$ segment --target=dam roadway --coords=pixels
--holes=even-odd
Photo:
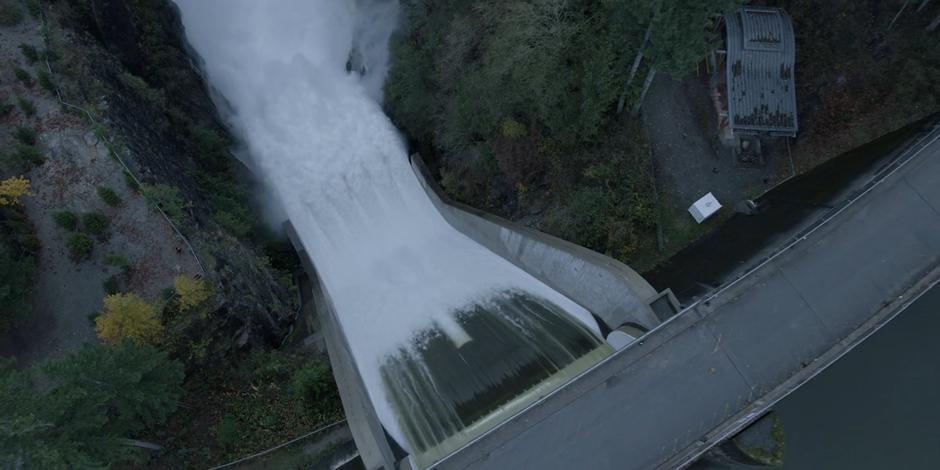
[[[940,278],[940,126],[934,126],[873,178],[742,276],[704,297],[638,341],[615,354],[564,387],[437,463],[433,468],[454,469],[541,468],[546,469],[597,468],[640,469],[675,468],[687,465],[711,448],[740,431],[779,401],[883,326]]]

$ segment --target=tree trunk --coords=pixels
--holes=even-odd
[[[656,74],[656,70],[654,66],[650,70],[647,75],[640,98],[639,98],[632,111],[633,117],[638,115],[646,94]]]
[[[897,20],[907,7],[910,2],[910,0],[905,0],[905,2],[894,17],[890,23],[887,29],[890,31]]]
[[[644,38],[638,50],[629,75],[624,84],[623,90],[618,101],[617,112],[618,114],[622,112],[625,104],[625,100],[628,89],[634,78],[642,60],[643,54],[643,50],[650,37],[653,26],[653,21],[651,20],[645,33]]]
[[[927,26],[926,31],[930,32],[934,31],[939,25],[940,27],[940,13],[938,13],[938,14],[932,22]]]
[[[122,439],[123,443],[130,446],[152,450],[161,450],[164,448],[158,444],[153,443],[134,439]]]

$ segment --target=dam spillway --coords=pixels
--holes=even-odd
[[[608,318],[638,310],[646,321],[656,319],[643,301],[612,303],[605,313],[588,304],[610,299],[575,300],[571,292],[562,293],[546,269],[524,269],[525,259],[495,253],[493,247],[456,229],[432,199],[410,163],[403,141],[380,107],[381,88],[387,66],[387,41],[396,24],[397,2],[387,0],[282,2],[180,0],[187,37],[199,56],[226,122],[240,138],[249,162],[272,190],[291,223],[299,245],[310,259],[335,319],[335,329],[359,386],[381,427],[405,453],[413,455],[420,466],[432,463],[592,366],[612,352],[601,332],[619,325],[600,325],[592,313]],[[597,264],[585,263],[581,273],[598,274]],[[561,263],[576,263],[583,258],[562,254]],[[512,232],[498,242],[510,247]]]

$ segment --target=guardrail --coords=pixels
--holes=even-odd
[[[147,199],[151,206],[157,210],[187,247],[199,266],[202,274],[204,276],[207,272],[203,263],[189,240],[163,210],[156,203],[151,200]],[[54,82],[55,94],[59,103],[65,107],[77,110],[83,114],[93,126],[98,126],[105,127],[94,116],[92,112],[85,108],[68,102],[64,99],[60,88],[57,82]],[[109,153],[122,167],[126,174],[130,176],[138,186],[142,184],[140,180],[115,150],[113,143],[107,135],[102,135],[98,137],[105,141]],[[54,76],[54,72],[47,57],[43,57],[43,61],[49,74]],[[49,32],[49,28],[45,12],[41,12],[41,21],[44,29]],[[49,39],[48,34],[43,34],[43,41],[47,49],[51,49],[51,45]]]

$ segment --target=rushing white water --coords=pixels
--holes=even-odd
[[[384,364],[421,344],[419,332],[438,331],[456,348],[483,337],[474,337],[457,318],[457,311],[472,306],[486,306],[512,292],[523,292],[552,309],[558,307],[595,331],[598,327],[586,310],[449,227],[423,192],[409,165],[404,143],[380,107],[381,88],[388,66],[387,41],[397,22],[398,2],[389,0],[294,0],[272,1],[242,0],[178,0],[189,41],[202,57],[209,81],[233,110],[227,121],[243,141],[255,165],[271,185],[311,256],[331,297],[371,399],[385,428],[407,451],[412,444],[394,410],[381,372]],[[510,320],[506,325],[523,328]]]

